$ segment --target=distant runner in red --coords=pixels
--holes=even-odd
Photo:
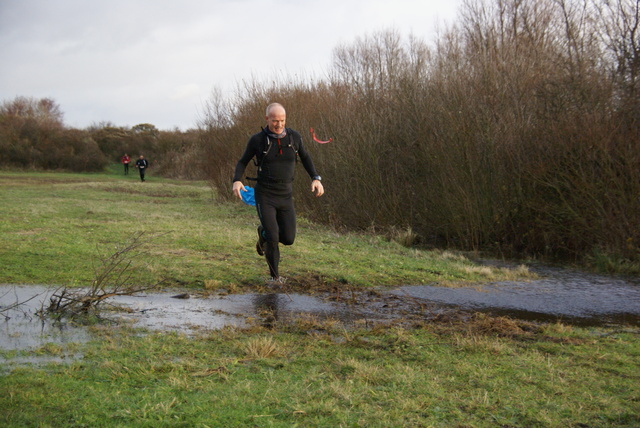
[[[128,175],[129,168],[129,164],[131,160],[128,154],[125,153],[121,160],[124,166],[124,174],[127,175]]]

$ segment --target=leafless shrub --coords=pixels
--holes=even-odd
[[[638,3],[633,0],[466,0],[457,22],[430,46],[413,38],[404,41],[397,31],[385,31],[358,39],[351,45],[339,46],[334,52],[334,62],[326,81],[311,83],[287,81],[270,86],[248,83],[231,103],[229,126],[207,128],[213,147],[209,152],[216,185],[229,196],[229,177],[248,137],[263,125],[263,108],[269,101],[281,101],[288,109],[288,124],[302,132],[311,127],[335,141],[322,146],[307,142],[325,182],[326,198],[313,199],[303,174],[295,182],[298,208],[304,215],[337,227],[385,230],[410,227],[421,242],[473,250],[495,249],[505,254],[534,254],[555,257],[579,257],[599,248],[632,259],[640,258],[640,140],[637,91],[638,50]]]
[[[106,164],[106,160],[96,143],[87,132],[74,129],[65,128],[62,120],[63,114],[59,106],[54,100],[47,98],[39,99],[24,97],[17,97],[10,101],[5,101],[0,104],[0,166],[16,166],[28,168],[61,169],[76,171],[94,171],[102,169]]]
[[[89,288],[73,289],[64,286],[53,292],[48,306],[39,311],[40,316],[71,317],[86,314],[97,309],[108,298],[121,295],[129,295],[157,288],[163,281],[150,285],[137,285],[131,283],[132,273],[132,259],[143,255],[141,248],[145,243],[143,239],[146,233],[142,232],[135,235],[133,239],[110,255],[101,259],[95,270],[95,278]]]

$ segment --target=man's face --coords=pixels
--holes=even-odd
[[[280,134],[284,131],[286,119],[286,114],[285,109],[279,106],[275,106],[270,109],[269,114],[266,118],[269,130],[275,134]]]

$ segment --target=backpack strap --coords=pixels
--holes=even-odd
[[[272,143],[268,135],[265,135],[265,140],[261,144],[261,149],[259,153],[253,158],[253,162],[256,167],[256,174],[257,176],[262,168],[262,165],[272,145]],[[256,177],[248,177],[247,175],[246,179],[253,181],[257,181],[258,179],[256,175]]]
[[[294,134],[291,129],[287,128],[287,133],[290,135],[291,145],[295,153],[295,160],[297,163],[298,159],[298,153],[300,145],[299,144],[294,137]]]
[[[254,164],[257,168],[257,175],[261,171],[264,160],[269,152],[273,145],[271,140],[268,135],[265,135],[265,140],[262,145],[261,155],[258,160],[259,152],[253,160]],[[286,128],[287,133],[290,137],[290,147],[292,147],[295,153],[295,161],[297,164],[298,160],[299,143],[294,137],[294,133],[290,128]],[[257,181],[257,177],[246,177],[248,180]]]

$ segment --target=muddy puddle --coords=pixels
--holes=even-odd
[[[396,295],[465,310],[479,311],[532,321],[553,322],[558,321],[585,326],[616,324],[640,325],[640,278],[618,278],[547,266],[529,266],[529,270],[539,275],[540,279],[523,282],[492,282],[471,287],[453,288],[430,286],[412,286],[397,288],[390,292]]]
[[[175,331],[187,334],[230,326],[244,327],[253,324],[271,325],[276,322],[287,322],[303,317],[312,317],[316,319],[336,319],[347,325],[369,326],[375,323],[435,319],[451,314],[470,313],[477,311],[535,321],[560,321],[584,326],[610,324],[640,325],[640,278],[629,279],[601,276],[563,269],[533,266],[529,268],[542,278],[525,282],[497,282],[459,288],[432,286],[408,286],[387,290],[366,291],[355,293],[308,295],[290,293],[222,294],[175,296],[183,291],[144,293],[133,296],[120,296],[108,299],[102,316],[108,320],[156,331]],[[36,314],[49,300],[54,289],[41,286],[0,285],[0,350],[28,350],[46,345],[86,341],[91,337],[87,328],[69,323],[56,323],[41,320]],[[10,307],[17,303],[22,303],[14,308]]]
[[[319,320],[336,319],[348,324],[359,322],[361,318],[374,317],[374,313],[367,313],[361,308],[354,308],[352,302],[341,302],[326,296],[313,296],[290,293],[242,294],[187,294],[176,290],[111,297],[102,302],[100,316],[104,321],[144,328],[153,331],[173,331],[190,334],[205,330],[219,329],[228,326],[244,327],[257,323],[268,326],[278,322],[287,322],[299,317],[312,317]],[[55,289],[36,285],[0,285],[0,350],[21,350],[39,347],[49,344],[62,344],[70,342],[82,342],[89,339],[88,327],[68,322],[43,321],[37,314],[49,301]]]

